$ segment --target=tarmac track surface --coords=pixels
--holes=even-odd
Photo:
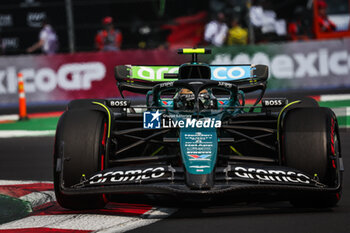
[[[180,208],[168,218],[153,223],[130,231],[131,232],[165,232],[169,233],[190,232],[194,233],[199,232],[237,232],[241,233],[250,232],[286,233],[305,232],[311,233],[330,232],[350,232],[350,174],[346,171],[350,166],[350,132],[341,132],[341,139],[345,170],[343,185],[343,196],[337,207],[332,209],[300,209],[294,208],[287,202],[264,203],[262,204],[257,203],[222,206],[216,206],[204,208]],[[20,138],[0,139],[0,180],[39,180],[48,181],[52,180],[52,154],[54,139],[53,137],[35,137],[31,138]]]

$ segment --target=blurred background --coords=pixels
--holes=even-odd
[[[16,106],[18,101],[17,84],[17,74],[22,72],[28,105],[45,104],[64,104],[73,99],[80,98],[103,98],[120,96],[115,85],[114,70],[115,65],[131,64],[158,65],[174,65],[189,61],[189,57],[176,54],[175,49],[185,47],[211,47],[214,52],[210,55],[202,55],[199,60],[211,64],[267,64],[270,68],[270,73],[268,95],[303,92],[309,95],[317,95],[333,93],[348,93],[350,89],[350,39],[350,10],[349,0],[293,0],[287,1],[269,0],[80,0],[0,0],[0,107]],[[129,93],[134,98],[140,97]]]

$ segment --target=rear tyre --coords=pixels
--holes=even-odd
[[[87,177],[93,173],[103,169],[104,163],[104,140],[106,140],[107,126],[105,118],[102,112],[79,109],[66,111],[61,117],[58,123],[56,133],[54,157],[54,185],[57,202],[64,208],[79,210],[84,209],[91,209],[104,208],[106,201],[103,194],[91,195],[66,195],[62,193],[61,186],[68,187],[80,183],[83,173]],[[62,185],[60,179],[61,171],[61,166],[58,160],[63,162],[63,183]]]
[[[340,186],[339,192],[330,193],[304,194],[302,192],[300,196],[295,196],[291,199],[291,203],[295,206],[300,207],[316,207],[323,208],[335,206],[340,199],[341,193],[341,183],[342,175],[338,168],[340,153],[340,146],[337,121],[333,112],[328,108],[318,108],[313,107],[309,108],[295,108],[288,111],[284,117],[281,141],[282,153],[282,161],[285,166],[291,167],[306,173],[313,177],[316,174],[320,182],[330,187],[335,187]],[[340,184],[337,183],[340,179]]]

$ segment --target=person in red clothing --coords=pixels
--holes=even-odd
[[[327,16],[326,11],[327,7],[327,3],[325,1],[321,0],[319,1],[318,2],[318,15],[317,22],[322,32],[332,32],[336,30],[336,26]]]
[[[308,40],[312,37],[312,36],[309,31],[310,31],[308,26],[309,26],[307,18],[305,16],[305,12],[304,8],[300,7],[297,7],[294,12],[294,16],[292,20],[288,23],[288,27],[287,27],[289,39],[293,41]]]
[[[122,34],[119,30],[114,28],[113,22],[113,18],[108,16],[102,19],[103,30],[100,30],[97,34],[95,38],[95,42],[96,46],[99,51],[116,51],[120,50],[121,45],[122,41]]]

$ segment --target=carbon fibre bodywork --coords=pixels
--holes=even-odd
[[[147,68],[127,66],[116,66],[116,76],[117,84],[122,96],[123,90],[146,94],[146,105],[135,105],[132,100],[121,99],[77,100],[70,102],[67,111],[99,111],[104,114],[107,128],[102,139],[102,154],[99,158],[100,169],[93,172],[82,173],[78,180],[73,184],[65,185],[68,174],[65,173],[65,166],[69,165],[69,155],[65,154],[65,141],[56,142],[55,163],[57,190],[67,196],[102,194],[163,194],[180,196],[214,198],[221,196],[235,196],[234,202],[251,199],[251,193],[279,195],[286,199],[306,195],[323,195],[323,193],[338,195],[341,191],[343,165],[339,147],[333,138],[337,135],[336,119],[329,109],[326,111],[333,123],[332,129],[321,133],[328,135],[327,131],[331,132],[326,146],[332,148],[332,155],[326,154],[324,177],[319,177],[307,170],[289,166],[284,152],[285,118],[289,111],[304,103],[298,100],[291,102],[284,98],[262,99],[267,85],[268,68],[263,65],[210,66],[191,61],[193,63],[180,65],[178,72],[164,73],[164,71],[175,70],[174,67],[159,66],[148,69],[148,76],[144,73]],[[255,100],[246,106],[245,93],[260,91]],[[162,74],[160,80],[155,76],[151,79],[152,74]]]

